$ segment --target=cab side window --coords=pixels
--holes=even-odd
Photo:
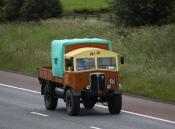
[[[74,71],[73,60],[73,58],[69,59],[65,59],[65,71]]]

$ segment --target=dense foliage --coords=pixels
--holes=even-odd
[[[4,1],[2,0],[0,2],[0,7],[2,7],[4,3]]]
[[[146,25],[165,24],[167,23],[172,22],[173,18],[172,17],[174,12],[175,6],[175,0],[114,0],[113,8],[116,16],[121,22],[127,25]]]
[[[44,19],[52,17],[57,17],[61,16],[62,12],[62,5],[60,1],[58,0],[22,0],[3,0],[1,1],[0,2],[0,20],[9,21],[19,20],[23,20],[27,21],[34,20]]]
[[[21,13],[23,19],[26,20],[31,20],[44,19],[52,17],[56,17],[61,16],[62,12],[62,7],[61,3],[57,0],[43,0],[45,1],[41,0],[24,0],[24,2],[21,8],[20,14]]]
[[[4,0],[4,6],[2,8],[2,14],[5,20],[12,21],[13,20],[17,20],[20,16],[19,12],[20,10],[21,5],[22,7],[22,0]]]
[[[4,4],[4,1],[2,0],[0,2],[0,21],[2,21],[2,8]]]

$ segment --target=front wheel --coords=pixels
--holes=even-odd
[[[109,98],[108,103],[108,109],[111,114],[119,114],[121,112],[122,102],[122,96],[120,93],[119,95],[111,96],[113,97]]]
[[[70,91],[72,90],[67,90],[66,95],[66,109],[68,114],[72,116],[75,116],[79,114],[80,108],[80,97],[76,96],[73,96],[72,92]]]
[[[45,106],[47,110],[55,110],[57,106],[58,98],[57,99],[54,95],[54,87],[53,87],[48,83],[46,83],[44,90],[44,98]]]

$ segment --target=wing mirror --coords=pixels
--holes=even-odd
[[[124,64],[125,61],[124,56],[121,56],[120,59],[120,63],[123,64]]]

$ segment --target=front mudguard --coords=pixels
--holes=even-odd
[[[71,89],[71,91],[73,96],[77,96],[77,97],[81,96],[81,92],[73,89]]]

